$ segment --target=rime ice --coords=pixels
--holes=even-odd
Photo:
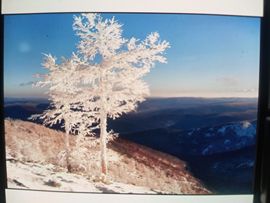
[[[44,124],[53,124],[64,121],[64,126],[67,133],[77,132],[79,143],[85,135],[93,134],[94,129],[100,129],[101,162],[101,172],[106,178],[107,170],[106,144],[111,134],[107,132],[107,118],[115,119],[126,113],[136,110],[138,103],[144,101],[144,98],[149,95],[149,89],[147,84],[143,81],[143,77],[153,68],[156,62],[162,63],[166,63],[166,59],[163,54],[169,46],[168,41],[161,41],[158,32],[151,33],[142,42],[134,37],[130,39],[125,39],[122,35],[122,26],[114,17],[110,19],[103,19],[101,15],[97,14],[83,14],[79,16],[74,16],[73,28],[80,39],[77,48],[77,52],[73,54],[70,59],[63,59],[60,64],[56,64],[56,59],[50,55],[45,55],[43,66],[48,69],[49,73],[42,77],[41,81],[36,84],[39,86],[49,86],[49,96],[51,100],[52,108],[48,110],[40,117],[44,119]],[[67,139],[67,149],[69,145]]]

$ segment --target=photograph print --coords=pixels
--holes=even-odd
[[[141,194],[252,194],[253,190],[255,156],[259,69],[260,18],[210,15],[177,14],[99,13],[67,13],[63,14],[45,14],[5,15],[4,20],[4,107],[7,177],[8,188],[14,189],[102,193]]]

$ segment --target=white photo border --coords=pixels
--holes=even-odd
[[[17,14],[40,13],[57,13],[90,12],[113,12],[136,13],[172,13],[199,14],[222,15],[247,16],[263,17],[263,0],[187,0],[102,0],[48,0],[44,1],[32,0],[2,0],[2,14]],[[253,203],[253,195],[143,195],[121,194],[98,194],[88,193],[66,192],[58,192],[40,191],[13,189],[6,189],[6,203],[34,203],[38,201],[40,203],[50,202],[65,203],[77,202],[84,203],[88,202],[95,203],[101,203],[105,202],[116,203],[126,202],[135,203],[143,202],[154,203],[163,203],[167,202],[174,203],[217,203],[229,203],[234,202],[249,203]]]
[[[14,14],[37,13],[48,13],[71,12],[119,12],[162,13],[181,13],[204,14],[226,15],[249,16],[263,17],[263,0],[48,0],[44,1],[32,0],[2,0],[2,14]]]
[[[72,203],[76,202],[81,203],[123,203],[161,203],[223,203],[253,203],[253,195],[151,195],[117,194],[93,194],[83,193],[61,192],[37,191],[20,190],[12,189],[6,189],[6,203],[37,203],[49,203],[47,202],[56,203]]]

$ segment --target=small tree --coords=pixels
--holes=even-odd
[[[44,60],[42,66],[48,70],[48,74],[38,74],[37,77],[42,79],[36,83],[35,86],[40,87],[47,87],[48,91],[47,93],[49,97],[50,103],[50,107],[41,114],[31,116],[30,119],[36,119],[40,118],[44,125],[52,126],[59,123],[59,124],[63,123],[62,127],[65,129],[66,136],[65,137],[65,151],[66,165],[69,172],[71,168],[70,163],[70,147],[69,134],[76,129],[80,120],[80,115],[78,110],[79,106],[76,100],[76,95],[80,92],[80,88],[77,84],[79,79],[76,76],[80,63],[77,56],[75,54],[68,60],[63,58],[62,63],[56,65],[56,59],[51,55],[46,55],[45,53]]]
[[[135,110],[139,102],[142,102],[149,93],[148,85],[143,81],[143,77],[150,72],[150,69],[154,66],[155,62],[166,63],[166,59],[163,55],[164,51],[170,46],[168,42],[159,40],[159,34],[155,32],[147,36],[145,40],[141,41],[133,38],[127,40],[122,37],[122,26],[113,18],[104,20],[99,14],[83,14],[79,17],[75,16],[73,27],[80,39],[78,46],[78,56],[81,60],[81,63],[86,64],[79,72],[81,84],[83,90],[77,95],[80,99],[80,103],[84,112],[88,112],[88,116],[95,120],[89,124],[100,124],[95,126],[100,128],[101,164],[101,170],[104,180],[107,174],[107,166],[106,145],[108,136],[107,127],[107,118],[115,119],[123,114]]]

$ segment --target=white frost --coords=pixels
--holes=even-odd
[[[157,62],[162,63],[166,63],[165,50],[170,47],[167,41],[161,41],[158,32],[150,33],[142,42],[136,38],[126,39],[122,36],[122,25],[113,17],[110,19],[103,19],[101,15],[91,13],[78,16],[74,16],[73,28],[79,38],[79,42],[77,46],[77,52],[72,54],[71,59],[63,59],[60,64],[56,64],[56,58],[51,55],[45,55],[44,60],[43,67],[47,69],[49,73],[44,75],[39,75],[41,79],[36,85],[41,87],[48,86],[49,90],[48,94],[51,101],[51,108],[47,110],[41,115],[34,116],[33,118],[42,117],[44,124],[52,125],[64,121],[64,125],[66,133],[73,133],[78,135],[78,144],[83,141],[83,137],[87,135],[93,135],[96,129],[100,129],[101,165],[102,174],[105,176],[107,172],[107,164],[106,145],[110,138],[114,137],[117,134],[107,132],[107,118],[115,119],[126,113],[136,110],[138,103],[144,101],[146,96],[150,95],[148,85],[143,78]],[[66,154],[68,163],[69,147],[68,140],[66,140]]]

